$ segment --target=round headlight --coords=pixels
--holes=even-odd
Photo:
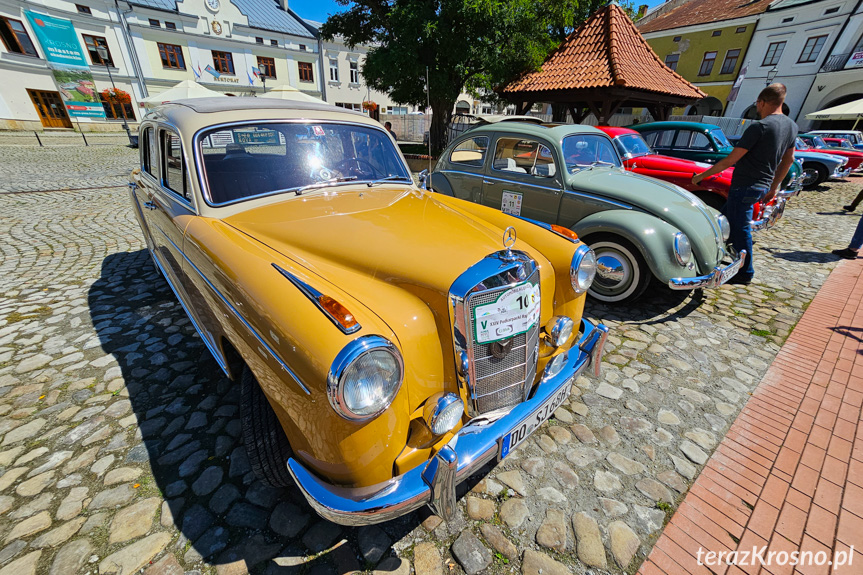
[[[459,422],[464,412],[464,405],[461,399],[456,395],[452,393],[444,394],[440,393],[427,400],[424,411],[424,417],[431,431],[435,435],[441,435],[453,429]]]
[[[674,249],[675,255],[680,265],[685,266],[690,261],[692,254],[690,242],[685,234],[679,231],[674,238]]]
[[[583,244],[576,249],[572,260],[570,273],[572,286],[575,292],[579,294],[586,292],[590,287],[596,274],[596,258],[593,250]]]
[[[555,347],[559,347],[565,344],[569,339],[572,334],[574,326],[574,322],[571,318],[564,316],[554,316],[545,327],[546,332],[549,337],[549,343]]]
[[[719,214],[717,218],[717,221],[720,227],[722,237],[723,241],[727,241],[730,236],[730,225],[727,218],[723,215]]]
[[[380,336],[364,336],[348,344],[337,356],[334,361],[328,376],[328,397],[333,409],[343,417],[352,420],[365,420],[380,414],[389,406],[400,388],[404,374],[403,360],[398,350],[391,342]]]

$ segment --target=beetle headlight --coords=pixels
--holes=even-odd
[[[402,357],[395,345],[381,336],[372,335],[362,337],[353,341],[343,348],[336,357],[328,375],[328,398],[333,409],[341,416],[350,420],[365,420],[377,416],[389,406],[400,388],[404,375],[404,366]]]
[[[677,232],[674,237],[674,249],[675,255],[680,265],[685,266],[690,261],[692,254],[690,242],[685,234],[681,232]]]
[[[717,218],[717,221],[719,225],[723,241],[727,241],[730,236],[730,225],[726,217],[720,214]]]
[[[597,267],[595,253],[587,246],[583,244],[576,249],[572,260],[570,273],[572,286],[575,292],[579,294],[586,292],[591,285],[595,276]]]

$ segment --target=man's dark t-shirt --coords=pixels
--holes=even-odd
[[[788,149],[793,147],[798,133],[798,128],[795,122],[783,114],[772,114],[754,123],[747,128],[736,146],[749,151],[735,164],[732,179],[732,186],[751,187],[760,186],[769,187],[772,183],[777,168],[784,154]]]

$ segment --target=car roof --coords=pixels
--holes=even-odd
[[[598,129],[613,137],[621,135],[630,134],[638,134],[637,131],[629,128],[614,126],[597,126]]]
[[[361,113],[323,103],[249,97],[213,97],[177,100],[156,107],[145,116],[143,120],[152,120],[163,121],[175,126],[186,135],[206,127],[227,123],[249,121],[267,121],[287,119],[343,121],[368,124],[383,129],[380,123]]]
[[[463,133],[463,135],[472,134],[479,132],[506,132],[527,135],[545,136],[550,139],[559,140],[569,135],[578,134],[603,134],[602,131],[592,126],[577,124],[543,125],[539,125],[525,122],[497,122],[499,123],[489,124],[473,128]]]
[[[719,128],[718,126],[711,124],[698,122],[680,121],[655,121],[657,122],[652,122],[630,126],[633,130],[640,131],[643,129],[653,130],[654,129],[682,129],[703,130],[705,131]]]

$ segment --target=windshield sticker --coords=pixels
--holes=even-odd
[[[313,127],[313,131],[316,136],[324,136],[325,134],[324,130],[322,126],[316,125],[314,126]]]
[[[504,213],[517,216],[520,216],[521,212],[523,193],[508,191],[503,191],[502,195],[501,210]]]

